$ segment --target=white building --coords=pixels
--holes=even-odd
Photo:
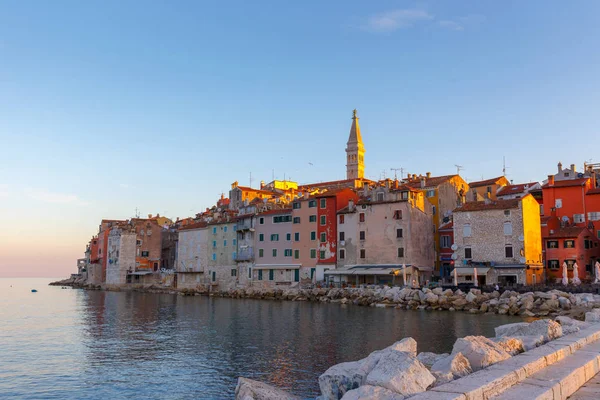
[[[206,284],[205,273],[208,261],[208,228],[206,222],[201,222],[180,228],[177,246],[177,257],[176,261],[177,283],[177,288],[197,288]]]
[[[110,285],[119,285],[127,283],[128,273],[135,271],[136,263],[136,235],[135,231],[132,232],[116,227],[111,229],[110,233],[108,237],[107,256],[106,283]]]

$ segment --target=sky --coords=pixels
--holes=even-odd
[[[394,0],[263,1],[231,0],[227,2],[185,1],[56,1],[0,0],[0,217],[6,227],[0,231],[0,277],[24,276],[63,277],[76,270],[76,259],[83,257],[85,246],[103,218],[131,218],[136,211],[184,218],[213,205],[234,181],[257,187],[260,181],[287,178],[301,183],[345,179],[345,147],[354,107],[358,112],[365,147],[366,178],[393,177],[392,167],[412,173],[455,174],[457,164],[464,167],[460,174],[468,181],[500,176],[505,156],[507,177],[515,182],[540,181],[555,171],[557,163],[582,165],[586,161],[599,162],[600,36],[600,1],[503,1],[479,0],[418,2]]]

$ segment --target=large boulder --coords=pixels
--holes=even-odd
[[[547,319],[540,320],[537,320],[531,323],[519,323],[500,326],[494,329],[497,337],[510,336],[538,336],[540,335],[544,337],[545,342],[556,339],[563,335],[562,328],[560,324],[554,321]]]
[[[391,391],[385,388],[377,386],[365,385],[347,392],[342,398],[342,400],[403,400],[407,397]]]
[[[437,361],[436,363],[432,365],[431,370],[432,374],[436,377],[436,386],[465,376],[473,372],[469,361],[459,352]]]
[[[398,352],[415,357],[417,353],[417,343],[414,339],[409,337],[401,340],[382,350],[376,351],[372,353],[364,359],[358,361],[341,363],[331,367],[319,377],[319,384],[324,400],[339,400],[348,391],[355,389],[363,385],[368,375],[378,363],[382,356],[390,352]]]
[[[240,377],[235,390],[235,399],[238,400],[300,400],[302,397],[295,396],[270,385],[257,381]]]
[[[498,338],[491,339],[498,344],[508,353],[513,356],[521,353],[526,351],[524,347],[523,341],[519,338],[505,336]]]
[[[439,299],[438,295],[437,295],[433,293],[427,293],[425,296],[425,300],[429,305],[433,305],[438,303]]]
[[[436,363],[436,362],[449,356],[449,354],[447,353],[440,354],[429,352],[422,352],[418,354],[417,359],[418,360],[422,363],[428,368],[431,369],[432,365]]]
[[[589,312],[586,312],[585,315],[585,322],[594,323],[600,322],[600,309],[596,308]]]
[[[559,316],[555,318],[556,322],[560,323],[563,331],[563,335],[572,334],[570,333],[575,333],[590,326],[590,323],[586,322],[579,321],[566,316]]]
[[[394,351],[389,351],[383,355],[375,367],[368,375],[365,383],[368,385],[379,386],[400,394],[406,396],[416,394],[424,391],[435,382],[435,378],[423,364],[414,357],[407,353]]]
[[[474,303],[477,298],[477,296],[471,291],[466,295],[465,300],[469,303]]]
[[[467,358],[473,371],[477,371],[488,366],[507,359],[511,357],[500,345],[483,336],[468,336],[463,338],[459,338],[453,346],[452,355],[460,353],[466,358]]]

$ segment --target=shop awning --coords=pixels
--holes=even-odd
[[[474,274],[474,270],[475,268],[471,267],[458,267],[456,268],[457,272],[457,275],[462,276],[468,275],[472,275]],[[482,275],[486,275],[490,268],[484,267],[480,267],[482,268],[476,268],[477,269],[477,274],[478,276]]]
[[[252,268],[256,270],[267,270],[271,269],[278,270],[284,270],[291,269],[289,270],[298,269],[301,267],[301,264],[257,264],[252,267]]]

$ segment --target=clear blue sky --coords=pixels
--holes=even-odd
[[[454,174],[454,164],[463,165],[467,181],[501,175],[502,156],[506,156],[509,178],[516,181],[541,180],[555,170],[557,161],[581,166],[585,160],[599,161],[600,48],[599,1],[341,1],[244,1],[212,2],[188,1],[0,1],[0,216],[6,225],[0,237],[0,275],[62,275],[72,270],[102,217],[130,218],[135,210],[184,217],[207,207],[236,180],[248,185],[250,171],[256,181],[287,177],[302,182],[344,178],[345,148],[353,108],[358,108],[366,151],[366,176],[376,179],[393,167],[402,167],[412,173]]]

